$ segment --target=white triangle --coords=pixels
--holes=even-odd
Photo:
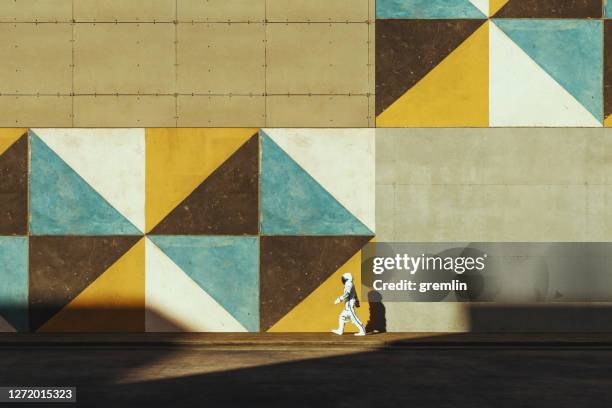
[[[145,212],[145,136],[144,129],[32,129],[39,137],[95,190],[137,228],[144,232]]]
[[[273,139],[288,155],[308,173],[340,203],[374,233],[375,229],[375,129],[264,129],[265,133]]]
[[[487,17],[489,16],[489,0],[468,0],[477,8]]]
[[[228,312],[209,295],[152,242],[147,237],[145,247],[145,266],[146,270],[145,289],[145,326],[147,332],[189,331],[194,332],[246,332],[247,330]]]
[[[16,331],[16,329],[10,324],[1,316],[0,317],[0,332],[6,333],[7,332],[15,333]]]
[[[591,127],[602,127],[601,123],[566,90],[550,76],[501,30],[494,24],[490,24],[490,125],[498,127],[508,126]]]

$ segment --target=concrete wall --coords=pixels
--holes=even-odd
[[[89,0],[17,0],[0,3],[0,57],[4,62],[0,68],[0,126],[79,127],[217,127],[221,126],[252,127],[274,126],[367,127],[373,125],[373,24],[368,23],[374,16],[373,0],[338,1],[228,0],[157,0],[153,1]]]
[[[377,241],[418,242],[599,242],[612,240],[612,191],[611,182],[612,132],[602,129],[377,129]],[[556,307],[557,313],[549,313],[544,305],[511,305],[444,303],[386,303],[388,329],[392,331],[430,331],[509,330],[580,330],[611,329],[607,322],[608,308],[601,304],[590,308],[575,304]],[[569,318],[577,313],[582,318]]]

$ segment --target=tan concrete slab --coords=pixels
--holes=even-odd
[[[586,217],[586,206],[587,190],[585,186],[486,186],[480,187],[484,208],[478,213],[483,226],[481,240],[486,241],[515,241],[536,242],[591,241],[591,237],[587,236]],[[459,213],[450,209],[450,214],[459,217]]]
[[[261,127],[265,126],[265,98],[261,96],[190,96],[178,95],[178,127]]]
[[[267,92],[274,94],[294,93],[299,94],[342,94],[357,93],[366,94],[368,90],[368,24],[269,24],[267,28]]]
[[[74,127],[176,127],[175,112],[175,96],[74,96]]]
[[[416,332],[424,331],[433,332],[465,332],[470,330],[469,312],[465,305],[461,303],[409,302],[385,302],[387,330],[391,332],[397,331]]]
[[[379,185],[376,185],[376,240],[382,242],[392,242],[394,239],[394,231],[395,219],[394,215],[395,189],[393,185]]]
[[[368,20],[368,14],[369,0],[353,0],[349,1],[343,0],[274,0],[268,2],[267,9],[267,15],[268,21],[321,22],[327,22],[331,21],[340,22],[362,22]]]
[[[587,185],[586,220],[586,233],[589,240],[596,242],[607,242],[612,241],[612,186],[608,185]]]
[[[3,45],[0,49],[0,93],[29,94],[53,94],[57,93],[70,94],[72,86],[72,71],[71,67],[72,57],[71,45],[72,33],[72,26],[66,22],[59,24],[0,24],[0,37]]]
[[[72,19],[72,0],[6,0],[0,2],[0,22],[11,22],[15,21],[26,22],[54,22],[58,21],[65,22],[70,22]]]
[[[412,185],[395,185],[394,240],[400,242],[406,241],[423,242],[462,242],[481,241],[483,236],[483,219],[488,214],[485,199],[485,192],[481,186],[464,186],[448,185],[444,186]]]
[[[125,24],[76,24],[75,29],[75,64],[74,75],[75,93],[79,94],[88,93],[128,94],[147,93],[175,93],[175,49],[174,45],[175,31],[174,24],[127,23]]]
[[[610,180],[609,175],[612,171],[612,160],[608,159],[612,144],[612,137],[603,135],[604,129],[545,129],[541,128],[525,129],[377,129],[378,145],[378,172],[383,183],[420,184],[462,184],[565,185],[600,184]]]
[[[176,13],[175,9],[176,5],[176,0],[132,0],[128,1],[122,0],[74,0],[74,18],[76,22],[107,21],[136,21],[140,22],[167,21],[171,22],[175,20]]]
[[[364,96],[293,96],[267,96],[267,114],[266,127],[368,127],[368,98]]]
[[[260,22],[265,20],[265,8],[266,0],[205,0],[182,0],[178,2],[178,15],[179,21],[191,22],[192,21],[256,21]]]
[[[214,24],[201,23],[197,24],[178,24],[178,93],[248,94],[252,93],[264,95],[265,91],[265,27],[263,23],[243,24]]]
[[[72,106],[71,96],[10,96],[2,95],[0,98],[0,127],[70,127],[72,124],[72,118],[71,114]]]

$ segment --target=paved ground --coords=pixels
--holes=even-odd
[[[612,335],[571,336],[567,335],[414,335],[370,335],[357,343],[354,337],[337,338],[330,335],[254,335],[104,336],[44,336],[0,337],[0,385],[77,385],[79,405],[144,407],[197,406],[221,407],[225,406],[384,407],[580,407],[609,407],[612,400]]]

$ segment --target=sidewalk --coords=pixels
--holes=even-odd
[[[340,336],[324,333],[135,333],[105,334],[81,333],[77,334],[67,333],[58,334],[34,333],[1,333],[0,338],[0,348],[29,347],[68,347],[153,348],[157,347],[172,348],[200,348],[217,349],[221,348],[270,349],[324,349],[328,348],[361,350],[366,349],[461,348],[564,348],[612,348],[612,333],[391,333],[373,334],[362,337],[355,337],[351,334]]]

